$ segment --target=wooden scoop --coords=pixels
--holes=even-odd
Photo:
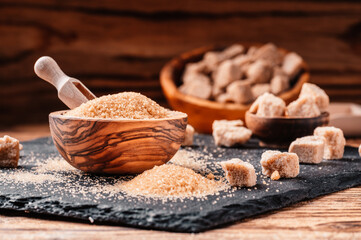
[[[43,56],[37,60],[34,66],[34,71],[39,77],[55,86],[58,91],[58,95],[59,99],[71,109],[75,108],[88,101],[97,97],[83,84],[79,80],[70,77],[65,74],[60,68],[53,58],[47,56]]]

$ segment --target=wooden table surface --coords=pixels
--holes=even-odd
[[[106,239],[201,239],[314,239],[361,239],[361,186],[317,198],[313,200],[299,203],[287,208],[258,216],[221,228],[197,234],[172,233],[115,226],[102,226],[84,223],[55,220],[51,218],[36,219],[29,213],[17,215],[6,212],[0,211],[0,239]],[[8,134],[21,140],[28,140],[49,135],[48,125],[34,125],[32,126],[19,126],[6,131],[0,131],[0,136]],[[361,143],[361,139],[350,139],[347,144],[356,146]]]

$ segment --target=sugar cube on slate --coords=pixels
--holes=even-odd
[[[252,131],[244,127],[226,126],[222,127],[217,127],[213,129],[213,137],[216,145],[219,146],[223,146],[230,147],[232,146],[246,143],[250,138],[252,134]]]
[[[262,154],[261,160],[262,172],[265,175],[271,177],[274,172],[277,171],[280,176],[281,177],[288,178],[292,178],[296,177],[299,173],[299,159],[296,153],[283,153],[279,151],[275,151],[269,150]]]
[[[242,161],[242,160],[237,158],[233,158],[233,159],[227,161],[221,162],[221,165],[226,174],[226,178],[231,186],[236,186],[243,187],[241,186],[251,187],[255,185],[256,185],[256,181],[257,179],[253,165],[247,162]]]
[[[299,158],[299,162],[304,163],[312,163],[317,164],[321,162],[323,158],[325,144],[325,140],[323,137],[315,136],[304,136],[306,137],[298,138],[292,142],[289,148],[289,152],[296,153]]]
[[[14,168],[18,166],[19,154],[20,149],[20,145],[18,140],[9,136],[5,135],[4,137],[0,138],[0,167],[10,168]]]
[[[314,135],[317,136],[324,137],[325,139],[325,145],[323,158],[328,159],[340,159],[342,158],[344,153],[344,149],[346,142],[342,130],[338,128],[327,126],[329,127],[317,127],[314,131]]]

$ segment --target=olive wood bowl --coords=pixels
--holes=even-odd
[[[312,135],[315,128],[321,126],[326,126],[329,122],[329,112],[323,112],[320,116],[309,118],[281,117],[274,118],[268,117],[260,117],[248,111],[246,113],[245,119],[247,127],[252,131],[254,135],[262,141],[260,145],[271,147],[288,147],[289,144],[297,138],[305,136]]]
[[[202,99],[181,93],[178,89],[181,83],[181,78],[186,64],[192,62],[200,61],[205,53],[209,51],[225,49],[222,47],[218,47],[212,46],[210,47],[202,47],[189,52],[184,53],[168,62],[161,71],[160,76],[160,83],[164,94],[170,106],[175,110],[187,113],[188,117],[188,122],[195,128],[197,132],[204,133],[212,133],[212,121],[223,119],[234,120],[239,119],[244,120],[246,111],[250,108],[251,104],[220,103],[215,101]],[[291,88],[279,95],[287,104],[296,99],[297,99],[303,84],[309,81],[309,70],[306,62],[302,62],[303,69],[295,78],[291,80]],[[260,46],[263,44],[257,44],[239,43],[248,48],[251,46]],[[288,53],[289,51],[279,47],[280,52]]]
[[[180,147],[184,139],[187,122],[187,115],[179,112],[174,112],[174,116],[170,118],[143,120],[117,120],[105,119],[83,118],[68,116],[63,115],[66,111],[53,112],[49,116],[49,123],[52,137],[55,145],[62,156],[69,164],[76,168],[86,172],[108,174],[136,174],[152,168],[156,165],[161,165],[170,160]]]

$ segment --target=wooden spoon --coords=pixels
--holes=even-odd
[[[70,77],[65,74],[60,68],[53,58],[47,56],[43,56],[37,60],[34,66],[34,71],[39,77],[55,86],[58,91],[58,95],[59,99],[71,109],[75,108],[88,101],[97,97],[83,84],[79,80]]]

